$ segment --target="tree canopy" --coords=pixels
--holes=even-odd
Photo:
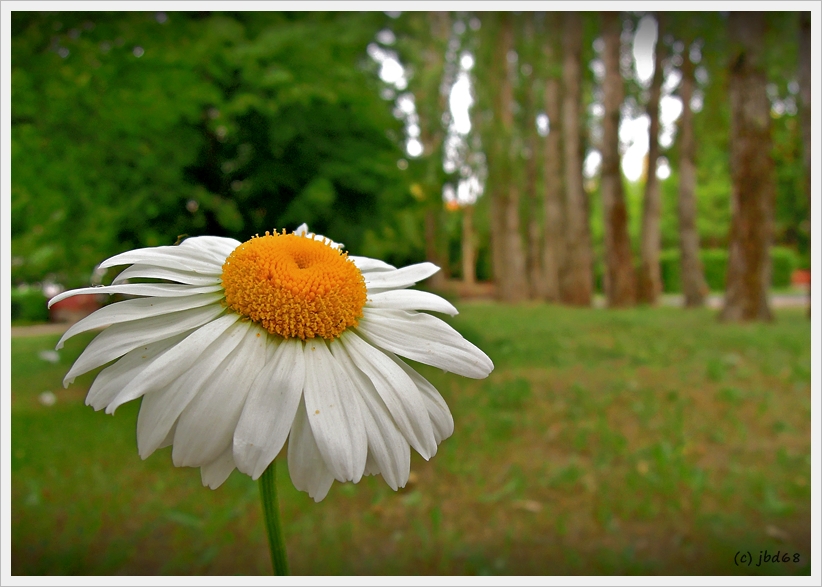
[[[64,283],[88,281],[88,272],[106,255],[132,248],[173,243],[181,234],[217,234],[245,240],[256,232],[308,222],[313,230],[327,232],[349,247],[359,248],[369,233],[379,234],[382,219],[411,199],[396,163],[403,155],[396,138],[401,127],[380,95],[374,64],[363,50],[387,17],[380,13],[247,13],[225,14],[175,13],[13,13],[12,68],[13,245],[15,280],[38,280],[49,273]]]
[[[527,273],[527,283],[508,288],[532,297],[549,296],[539,265],[554,235],[563,252],[570,242],[591,242],[579,281],[607,287],[603,186],[604,40],[599,13],[582,13],[578,26],[582,46],[570,62],[561,41],[567,31],[560,14],[516,13],[509,22],[496,13],[268,12],[16,12],[12,13],[12,278],[15,283],[57,281],[68,287],[88,283],[91,270],[104,258],[130,248],[174,243],[180,235],[211,234],[246,240],[255,233],[307,224],[314,230],[331,235],[352,251],[401,264],[429,259],[443,267],[445,276],[518,281],[504,272]],[[727,248],[731,226],[727,13],[666,13],[664,32],[655,42],[662,50],[662,101],[680,100],[683,63],[693,72],[692,120],[695,149],[696,230],[703,248]],[[798,13],[768,13],[764,60],[770,109],[777,193],[774,214],[774,243],[794,248],[809,267],[810,214],[800,115]],[[658,164],[647,161],[640,179],[623,178],[632,259],[640,257],[644,186],[649,173],[659,166],[659,240],[663,254],[677,248],[682,116],[675,123],[662,121]],[[647,112],[651,84],[638,76],[631,45],[653,14],[619,13],[619,70],[625,95],[618,112],[622,123]],[[470,85],[472,130],[457,132],[449,103],[455,84]],[[572,239],[560,203],[583,164],[585,173],[576,201],[584,204]],[[578,70],[578,113],[561,109],[550,121],[546,111],[563,103],[569,64]],[[570,154],[557,141],[575,126]],[[560,250],[552,265],[578,265]],[[388,81],[383,68],[388,61],[402,74]],[[508,231],[503,248],[494,245],[494,231]],[[620,125],[620,156],[631,146]],[[511,38],[501,45],[499,31],[510,29]],[[456,195],[470,183],[470,199]],[[548,167],[563,179],[554,186]]]

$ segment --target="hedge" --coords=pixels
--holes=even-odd
[[[771,249],[772,269],[772,286],[778,288],[784,288],[790,286],[793,271],[799,267],[799,256],[796,252],[789,248],[783,247],[774,247]]]
[[[11,301],[11,319],[32,322],[47,322],[49,319],[49,312],[47,306],[47,299],[39,288],[26,288],[12,288],[10,297]]]
[[[700,251],[700,258],[702,262],[706,283],[711,291],[723,291],[725,287],[725,276],[728,260],[728,251],[724,249],[705,249]],[[792,249],[784,247],[772,247],[771,251],[772,269],[772,278],[771,285],[775,288],[784,288],[790,286],[792,273],[798,265],[798,256]],[[681,292],[681,272],[679,251],[675,249],[669,249],[661,252],[660,257],[660,266],[664,292],[671,293]]]

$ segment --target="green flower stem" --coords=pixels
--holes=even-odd
[[[276,459],[266,469],[260,478],[261,497],[269,543],[274,575],[284,576],[289,574],[287,554],[280,517],[276,485]]]

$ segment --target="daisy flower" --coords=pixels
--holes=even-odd
[[[301,226],[294,233],[267,233],[243,243],[229,238],[204,236],[188,238],[178,245],[138,249],[119,254],[101,263],[101,268],[129,265],[107,286],[77,289],[54,296],[49,305],[78,294],[101,293],[140,296],[103,307],[71,327],[56,345],[82,332],[105,327],[79,357],[63,380],[66,387],[79,375],[107,364],[92,383],[85,404],[112,414],[122,404],[142,397],[137,424],[137,445],[143,460],[157,449],[171,445],[174,466],[200,467],[203,484],[216,489],[235,468],[257,480],[288,442],[287,459],[293,485],[320,502],[327,494],[334,480],[357,483],[363,475],[380,474],[394,490],[407,484],[412,446],[425,460],[436,454],[438,444],[453,433],[454,423],[447,405],[434,386],[403,361],[403,357],[471,378],[484,378],[493,370],[492,360],[443,321],[420,310],[456,315],[458,310],[440,296],[407,288],[431,276],[440,268],[427,262],[398,269],[377,259],[347,255],[338,244]],[[131,283],[149,277],[153,283]]]

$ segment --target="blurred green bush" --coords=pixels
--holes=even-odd
[[[662,283],[662,290],[666,293],[676,293],[681,292],[681,268],[679,251],[676,249],[666,249],[660,252],[660,272]]]
[[[703,249],[700,253],[706,283],[711,291],[722,291],[725,287],[725,277],[728,260],[728,251],[724,249]],[[798,255],[793,249],[778,246],[771,249],[772,272],[771,286],[775,288],[785,288],[790,286],[792,273],[799,265]],[[681,293],[681,278],[680,255],[678,249],[666,249],[660,253],[660,267],[664,293]]]
[[[38,322],[46,322],[49,318],[49,312],[47,306],[47,299],[40,289],[28,287],[14,288],[11,291],[11,319],[15,321]]]
[[[725,287],[725,279],[728,262],[728,251],[725,249],[705,249],[700,251],[700,259],[702,263],[705,280],[708,287],[711,291],[722,291]]]
[[[774,247],[771,249],[772,269],[772,283],[773,287],[782,288],[790,286],[792,273],[799,265],[799,260],[798,256],[792,249],[785,247]]]

